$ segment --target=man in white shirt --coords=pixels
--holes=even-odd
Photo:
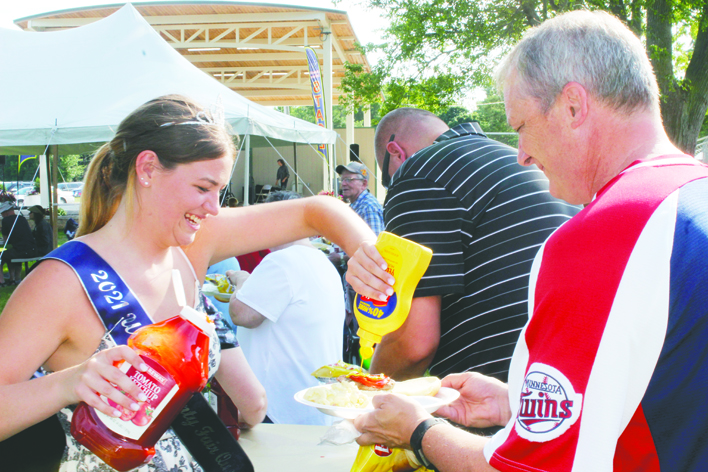
[[[341,280],[336,270],[323,253],[311,245],[307,238],[272,249],[243,284],[239,291],[231,297],[229,309],[232,320],[237,325],[247,329],[239,329],[239,341],[246,357],[256,376],[265,388],[268,398],[267,419],[277,424],[332,424],[332,417],[323,414],[316,409],[297,403],[293,397],[299,391],[319,384],[310,374],[320,366],[340,361],[343,338],[344,300]],[[295,192],[276,192],[269,196],[269,201],[299,198]]]

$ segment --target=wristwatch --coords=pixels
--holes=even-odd
[[[442,418],[429,418],[420,423],[415,429],[411,435],[410,444],[413,451],[417,459],[426,468],[437,472],[437,470],[425,456],[423,452],[422,440],[428,429],[437,424],[441,423],[450,424]]]

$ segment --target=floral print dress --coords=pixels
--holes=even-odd
[[[202,472],[203,470],[192,457],[170,427],[155,445],[155,454],[149,463],[135,469],[131,472]],[[89,450],[76,441],[70,432],[71,420],[76,404],[59,411],[57,415],[65,433],[66,439],[66,445],[59,472],[110,472],[116,470],[109,466]],[[209,378],[213,377],[219,366],[221,348],[229,348],[238,346],[233,330],[222,320],[221,314],[205,296],[198,291],[199,286],[197,282],[197,299],[195,309],[200,312],[204,313],[215,323],[217,338],[210,338],[209,367]],[[106,333],[96,352],[107,349],[116,345]]]

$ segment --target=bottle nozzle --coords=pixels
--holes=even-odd
[[[372,346],[361,343],[360,352],[362,360],[370,359],[373,355],[374,350]]]
[[[365,330],[360,327],[357,332],[360,339],[360,353],[362,357],[362,360],[371,358],[373,354],[374,350],[373,346],[381,341],[381,336],[375,334]]]

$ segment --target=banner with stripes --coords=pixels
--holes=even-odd
[[[311,83],[315,117],[316,119],[316,124],[326,129],[325,106],[319,62],[317,55],[313,48],[309,47],[305,47],[307,58]],[[327,147],[324,143],[317,146],[317,150],[327,159]]]

